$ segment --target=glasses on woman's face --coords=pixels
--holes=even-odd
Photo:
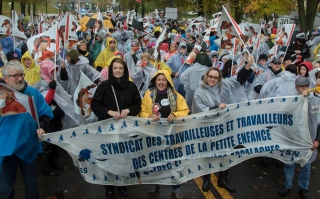
[[[216,76],[208,75],[208,79],[210,79],[219,80],[219,76]]]

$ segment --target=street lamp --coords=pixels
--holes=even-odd
[[[58,4],[59,8],[59,16],[60,14],[61,3]]]

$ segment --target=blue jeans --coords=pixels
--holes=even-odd
[[[19,165],[22,175],[24,179],[25,193],[25,198],[28,199],[39,199],[39,195],[37,183],[37,158],[29,164],[28,164],[15,155],[11,155],[13,156],[8,156],[4,158],[3,165],[1,175],[1,195],[2,199],[14,199],[14,189],[16,177],[16,172],[18,164]]]
[[[301,168],[298,181],[298,184],[302,190],[308,190],[309,181],[310,179],[310,173],[311,163],[307,163],[304,167]],[[287,188],[292,189],[293,186],[292,183],[295,171],[295,164],[285,164],[284,168],[285,180],[284,186],[289,187]]]

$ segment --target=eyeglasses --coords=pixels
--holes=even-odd
[[[11,75],[8,76],[15,78],[13,79],[18,79],[19,77],[24,78],[25,74],[23,73],[19,74]]]
[[[219,77],[218,76],[214,76],[208,75],[208,79],[220,80],[219,79]]]

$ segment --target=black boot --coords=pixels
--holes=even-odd
[[[218,186],[222,188],[224,188],[228,191],[231,192],[235,192],[236,190],[233,186],[228,183],[228,179],[226,178],[219,178],[218,181]]]
[[[234,192],[237,190],[234,187],[229,184],[228,179],[228,170],[224,170],[226,171],[221,171],[219,172],[218,185],[219,187],[224,188],[228,191],[230,192]]]
[[[204,192],[208,192],[210,189],[211,182],[210,178],[211,174],[206,174],[208,175],[204,175],[203,178],[203,182],[202,189]]]
[[[55,145],[54,145],[52,149],[52,151],[49,155],[50,158],[51,156],[52,162],[52,167],[57,170],[64,170],[64,166],[59,162],[60,155],[59,151],[59,147]]]
[[[128,196],[128,192],[126,188],[126,186],[118,186],[118,190],[121,194],[122,195],[126,197]]]
[[[109,185],[105,185],[106,193],[106,198],[109,199],[113,198],[114,194],[113,192],[113,188],[114,186]]]
[[[42,159],[41,157],[42,165],[42,170],[45,175],[52,176],[57,176],[59,175],[58,171],[57,171],[52,167],[52,163],[49,158],[47,154],[46,153],[42,153],[41,155]]]
[[[57,170],[64,170],[64,166],[59,162],[54,160],[52,164],[52,167]]]

